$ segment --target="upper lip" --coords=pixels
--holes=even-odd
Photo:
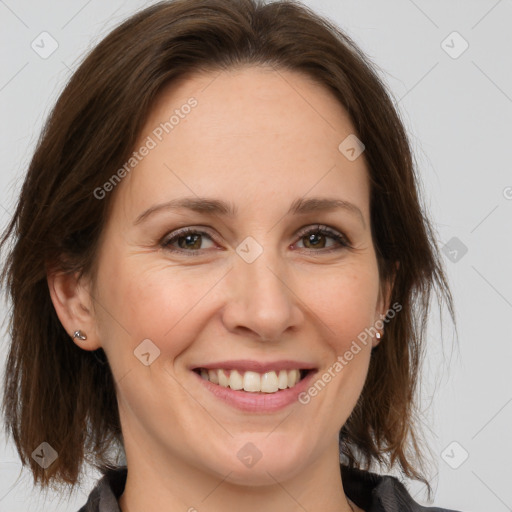
[[[261,373],[285,369],[287,370],[292,369],[308,370],[316,368],[314,364],[302,361],[290,360],[283,360],[266,362],[251,360],[230,360],[228,361],[221,361],[193,366],[192,369],[195,370],[200,368],[209,369],[218,369],[235,370],[243,372],[250,371]]]

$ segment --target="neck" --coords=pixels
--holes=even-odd
[[[287,478],[277,479],[267,470],[264,484],[258,481],[258,485],[233,480],[229,473],[225,475],[206,470],[203,466],[179,458],[168,453],[162,454],[141,446],[131,446],[125,441],[128,475],[124,492],[118,501],[122,512],[134,512],[142,510],[160,510],[164,512],[178,510],[193,512],[223,512],[240,509],[246,512],[258,512],[269,509],[281,512],[298,512],[320,510],[324,512],[359,512],[359,508],[349,503],[344,493],[339,467],[338,444],[333,443],[328,452],[304,466],[302,470]],[[153,457],[148,457],[147,453],[158,453]]]

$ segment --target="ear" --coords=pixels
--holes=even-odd
[[[93,304],[94,299],[90,291],[90,284],[86,278],[78,279],[78,272],[72,274],[59,271],[47,270],[47,279],[50,295],[59,320],[75,344],[85,350],[95,350],[101,347],[97,333]],[[84,340],[73,337],[75,330],[81,330],[88,338]]]
[[[400,264],[397,260],[395,264],[395,271],[391,277],[381,287],[379,291],[379,298],[375,314],[374,326],[378,321],[377,325],[381,325],[386,314],[389,310],[391,305],[390,303],[395,280]],[[376,347],[380,342],[382,340],[374,337],[372,343],[372,347]],[[381,339],[384,336],[384,329],[378,329],[381,335]]]

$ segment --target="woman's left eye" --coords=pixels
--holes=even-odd
[[[319,225],[303,230],[299,234],[299,242],[301,241],[305,244],[308,251],[319,252],[314,249],[325,249],[326,240],[330,238],[336,242],[335,246],[320,252],[325,253],[351,247],[350,243],[346,236],[326,226]],[[193,255],[201,252],[201,242],[205,236],[212,241],[212,237],[206,232],[190,228],[184,228],[163,239],[161,243],[161,247],[172,252],[187,252]],[[177,242],[178,248],[174,247]]]
[[[345,248],[350,248],[351,246],[350,242],[347,237],[339,232],[326,226],[318,225],[316,227],[308,229],[299,233],[299,240],[307,239],[307,244],[314,246],[312,247],[305,247],[310,250],[317,248],[319,244],[322,245],[322,240],[324,241],[329,238],[333,239],[338,245],[325,251],[321,251],[324,253]]]

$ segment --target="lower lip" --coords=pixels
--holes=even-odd
[[[293,387],[278,391],[273,393],[247,392],[220,386],[202,378],[198,373],[192,372],[211,393],[224,402],[238,409],[248,412],[255,412],[264,413],[278,411],[298,401],[298,395],[306,390],[310,384],[317,371],[310,371],[306,376]]]

